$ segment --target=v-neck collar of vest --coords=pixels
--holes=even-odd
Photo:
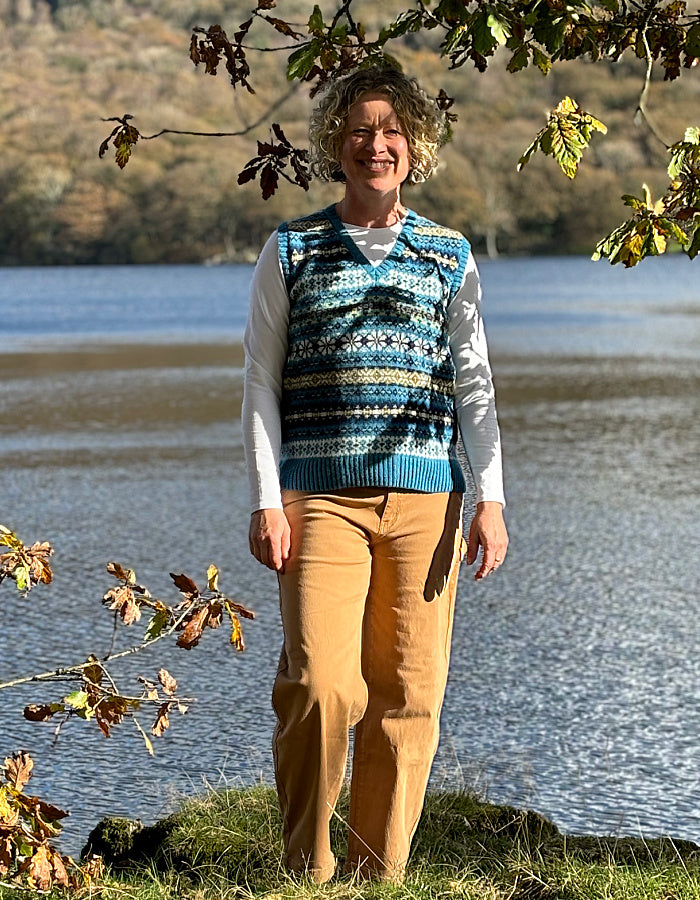
[[[416,214],[408,208],[401,230],[397,235],[395,244],[390,252],[380,264],[372,265],[349,234],[338,214],[334,204],[326,208],[325,212],[340,238],[357,264],[361,266],[370,274],[381,275],[401,259],[402,252],[400,245],[408,239],[413,230]]]

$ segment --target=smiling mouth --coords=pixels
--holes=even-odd
[[[381,172],[387,170],[392,166],[392,162],[388,160],[375,161],[369,160],[360,161],[361,165],[374,172]]]

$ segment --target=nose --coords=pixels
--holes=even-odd
[[[382,129],[372,130],[369,137],[369,147],[372,151],[375,154],[379,153],[386,149],[386,142],[383,131]]]

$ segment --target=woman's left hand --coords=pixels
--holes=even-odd
[[[508,539],[501,503],[494,501],[482,501],[477,504],[477,510],[470,527],[466,561],[468,565],[473,564],[477,558],[479,547],[483,548],[481,564],[475,575],[475,580],[479,580],[496,571],[503,562],[507,551]]]

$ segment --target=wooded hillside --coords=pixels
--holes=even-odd
[[[301,85],[291,86],[284,77],[285,56],[265,50],[292,43],[271,31],[252,58],[254,95],[232,89],[224,74],[212,79],[187,58],[191,28],[218,22],[231,34],[248,15],[249,3],[211,0],[0,0],[0,264],[140,263],[254,259],[268,233],[283,219],[332,201],[338,188],[314,184],[308,193],[284,183],[274,198],[263,202],[256,184],[237,186],[237,174],[256,151],[255,140],[269,137],[264,126],[241,138],[209,138],[169,135],[138,143],[128,169],[119,170],[110,156],[98,160],[97,149],[112,127],[100,118],[132,114],[143,136],[168,128],[198,131],[239,131],[262,117],[271,104],[290,94],[273,116],[293,141],[303,144],[310,102]],[[408,35],[394,50],[407,72],[417,75],[434,94],[443,86],[455,99],[454,141],[443,150],[441,171],[428,183],[406,192],[405,200],[420,212],[466,232],[481,253],[590,253],[596,242],[625,216],[619,195],[640,192],[645,181],[656,194],[666,188],[667,151],[645,126],[632,121],[644,78],[644,64],[630,56],[615,64],[564,63],[545,79],[535,68],[513,76],[495,64],[483,75],[467,67],[449,73],[427,34]],[[519,174],[516,161],[544,122],[547,111],[567,94],[609,127],[607,136],[595,136],[574,183],[569,182],[550,159],[536,158]],[[647,103],[653,122],[669,144],[682,138],[684,128],[700,111],[700,68],[694,67],[673,83],[653,81]],[[306,21],[314,4],[295,0],[279,0],[278,9],[289,20]],[[377,28],[395,4],[366,2],[362,20]]]

